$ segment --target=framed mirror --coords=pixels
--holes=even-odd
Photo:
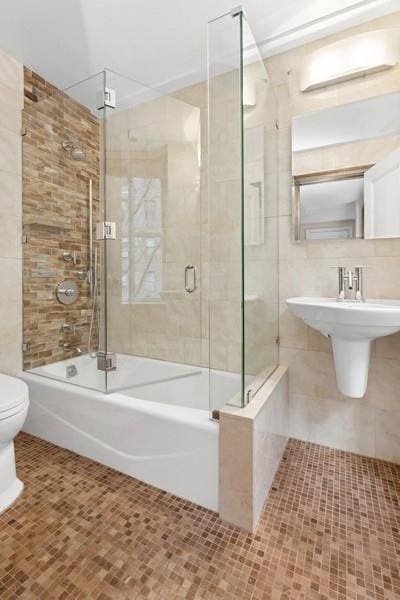
[[[292,122],[293,226],[295,240],[302,241],[362,238],[368,239],[400,237],[400,91],[293,117]]]

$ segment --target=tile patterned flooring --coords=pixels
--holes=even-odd
[[[400,598],[400,466],[290,439],[256,533],[250,535],[220,521],[216,514],[26,434],[20,434],[16,444],[19,473],[25,484],[24,496],[0,518],[0,600],[19,598],[47,600],[180,599],[202,600],[221,599],[391,599]]]

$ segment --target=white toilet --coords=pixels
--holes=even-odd
[[[17,478],[16,471],[14,447],[14,439],[22,427],[27,415],[29,404],[29,394],[27,385],[21,380],[6,375],[0,374],[0,513],[9,508],[21,493],[23,489],[23,483]]]

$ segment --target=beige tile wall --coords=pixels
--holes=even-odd
[[[299,93],[296,79],[297,69],[303,57],[326,44],[364,31],[389,27],[400,27],[400,13],[395,13],[274,57],[265,61],[279,100],[280,143],[279,185],[280,237],[280,315],[281,363],[290,365],[290,434],[295,437],[400,463],[400,334],[377,340],[374,345],[367,394],[363,399],[344,398],[337,390],[330,342],[287,311],[285,301],[289,296],[316,295],[334,296],[337,291],[336,271],[330,267],[341,265],[347,266],[366,265],[365,294],[371,298],[400,298],[400,240],[359,240],[340,242],[293,243],[291,239],[291,119],[294,115],[398,90],[400,89],[400,66],[385,72],[305,94]],[[315,171],[327,165],[318,156]]]
[[[210,301],[209,310],[210,360],[214,368],[239,372],[241,363],[241,314],[240,297],[241,293],[240,212],[240,204],[238,200],[240,193],[240,123],[238,118],[239,101],[238,72],[234,70],[214,77],[210,81],[209,96],[210,100],[209,121],[210,129],[205,140],[209,148],[205,156],[206,164],[210,165],[208,176],[208,190],[202,194],[208,211],[207,227],[209,234],[209,250],[205,266],[208,272],[209,282],[208,296]],[[212,377],[210,383],[210,393],[212,400],[216,393]]]
[[[244,113],[244,141],[245,237],[244,258],[245,307],[244,313],[245,349],[245,370],[247,375],[255,375],[268,366],[273,369],[277,362],[277,242],[278,238],[277,207],[277,181],[275,177],[277,166],[277,135],[276,128],[277,106],[271,86],[266,81],[267,74],[262,64],[256,62],[244,68],[244,89],[255,88],[257,101],[253,107],[248,107]],[[241,278],[242,274],[241,255],[241,202],[240,175],[241,171],[239,103],[239,83],[238,72],[232,71],[212,79],[210,83],[209,200],[210,251],[208,265],[210,276],[210,334],[211,350],[218,348],[222,369],[239,372],[241,368]],[[251,206],[250,188],[254,182],[260,182],[263,202],[262,212],[254,214],[254,224],[263,221],[264,234],[250,243],[251,222],[248,210]],[[254,151],[259,139],[262,152]]]
[[[0,293],[0,372],[15,374],[22,369],[22,247],[21,243],[22,229],[21,223],[22,201],[21,172],[21,113],[23,106],[23,66],[0,50],[0,219],[1,225],[0,248],[0,279],[2,283]]]

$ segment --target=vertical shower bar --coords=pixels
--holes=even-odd
[[[93,267],[93,180],[89,178],[89,259],[88,278],[88,282],[90,286],[90,295],[93,296],[93,284],[94,280]]]

